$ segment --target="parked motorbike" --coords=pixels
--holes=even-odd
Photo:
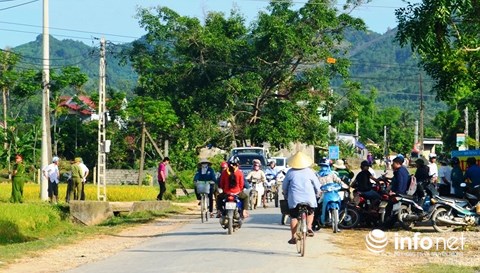
[[[341,203],[342,201],[341,197],[338,193],[342,187],[339,183],[328,182],[320,187],[323,196],[315,214],[314,224],[313,228],[318,230],[321,226],[326,226],[327,224],[331,224],[333,232],[336,233],[339,231],[339,211],[341,207]]]
[[[438,232],[448,232],[452,231],[456,228],[460,227],[464,228],[476,226],[480,225],[480,204],[478,196],[475,195],[466,191],[464,195],[465,199],[460,199],[447,197],[437,196],[431,200],[438,206],[432,216],[432,221],[434,229]],[[466,183],[462,183],[462,187],[466,187]]]
[[[401,204],[400,210],[398,214],[398,220],[401,225],[404,229],[410,229],[418,222],[426,222],[430,221],[437,208],[437,205],[431,205],[431,199],[435,197],[439,197],[439,193],[433,184],[426,182],[421,185],[421,189],[423,192],[423,197],[419,198],[418,194],[414,196],[400,194],[398,198]]]
[[[228,230],[229,235],[240,228],[241,228],[243,220],[243,206],[242,202],[237,195],[230,194],[222,200],[220,223],[223,228]]]

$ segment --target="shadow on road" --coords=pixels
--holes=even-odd
[[[162,250],[162,249],[157,250],[143,249],[131,249],[126,252],[145,253],[150,253],[154,252],[163,253],[169,253],[176,252],[180,253],[197,252],[223,252],[242,253],[246,253],[250,254],[253,253],[267,255],[284,255],[291,256],[291,254],[298,255],[294,252],[288,251],[281,251],[259,250],[252,249],[230,248],[193,248],[189,249],[186,248],[182,249],[166,249]]]

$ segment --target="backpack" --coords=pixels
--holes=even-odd
[[[414,175],[410,175],[410,181],[409,186],[406,192],[407,195],[414,195],[417,189],[417,184],[416,177]]]

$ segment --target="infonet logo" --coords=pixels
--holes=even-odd
[[[397,233],[394,233],[393,243],[394,243],[394,251],[404,250],[417,251],[436,251],[451,252],[463,250],[465,245],[465,238],[461,232],[460,236],[440,237],[421,236],[421,233],[417,232],[410,236],[401,236]],[[365,240],[365,245],[370,252],[378,254],[384,252],[389,242],[387,235],[384,231],[378,229],[374,229],[367,234]]]

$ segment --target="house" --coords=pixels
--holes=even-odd
[[[92,98],[82,95],[76,95],[72,97],[70,96],[62,96],[58,99],[60,100],[59,106],[67,108],[70,114],[75,114],[81,116],[82,120],[87,121],[98,120],[98,116],[95,109],[97,105],[90,99]]]

